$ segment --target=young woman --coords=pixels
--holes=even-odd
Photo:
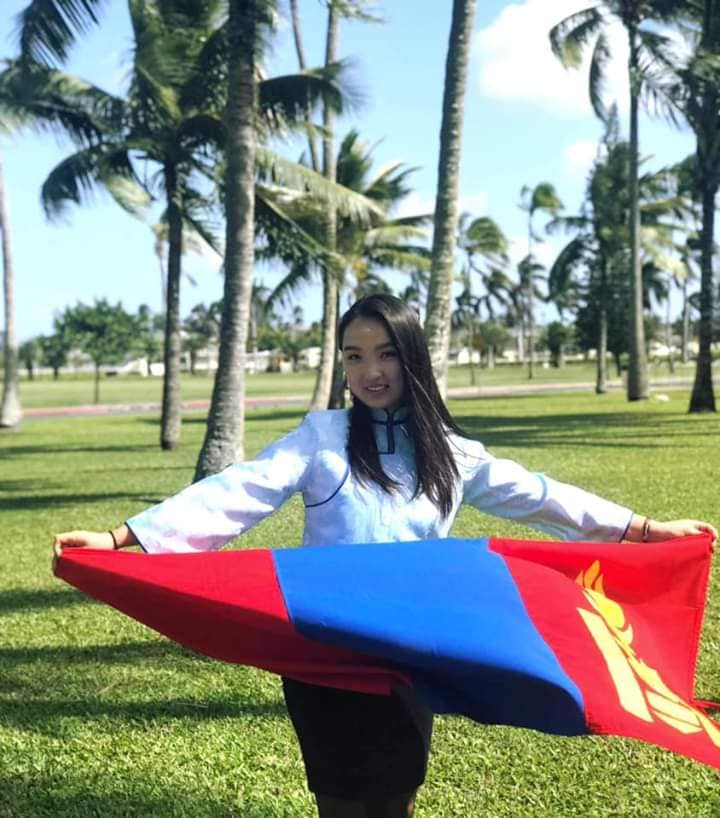
[[[635,542],[667,539],[706,531],[718,536],[712,525],[695,520],[653,521],[583,490],[528,471],[516,463],[491,456],[479,442],[466,438],[450,415],[439,394],[432,373],[428,349],[416,314],[400,300],[390,295],[373,295],[356,302],[340,320],[339,343],[353,403],[352,409],[309,413],[297,429],[263,450],[254,461],[235,464],[134,517],[110,532],[75,531],[57,535],[55,552],[65,547],[123,548],[138,543],[148,552],[189,552],[219,548],[276,510],[295,492],[303,493],[305,512],[303,544],[382,542],[446,537],[462,502],[488,513],[521,521],[556,538]],[[398,818],[412,815],[415,793],[425,777],[433,718],[423,704],[402,690],[389,698],[324,688],[285,679],[282,683],[288,710],[298,736],[311,791],[315,794],[320,818]]]

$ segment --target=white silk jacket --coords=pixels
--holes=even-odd
[[[486,513],[522,522],[559,540],[618,541],[624,536],[632,516],[632,511],[583,490],[531,472],[511,460],[492,457],[480,442],[452,434],[448,435],[460,474],[452,513],[443,519],[434,505],[422,494],[413,498],[416,482],[413,443],[407,428],[408,410],[402,407],[393,412],[373,410],[373,421],[381,464],[386,474],[400,484],[401,489],[388,494],[377,485],[361,483],[351,474],[347,454],[348,410],[311,411],[296,429],[264,449],[251,461],[235,464],[129,519],[127,523],[147,552],[191,552],[217,549],[251,528],[281,506],[294,492],[302,492],[305,509],[303,545],[341,544],[446,538],[461,504],[466,503]]]

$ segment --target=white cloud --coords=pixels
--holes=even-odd
[[[476,81],[484,94],[495,99],[531,103],[558,115],[586,115],[592,113],[588,95],[588,70],[590,50],[579,69],[565,69],[551,51],[548,34],[551,28],[566,17],[591,5],[587,0],[525,0],[505,7],[491,24],[474,35],[473,62]],[[627,50],[624,32],[619,24],[611,23],[607,29],[612,58],[608,66],[605,99],[607,105],[616,100],[621,111],[628,109],[626,76]]]
[[[564,156],[567,169],[576,174],[583,174],[591,168],[596,157],[598,149],[598,145],[597,141],[589,140],[579,140],[564,147]]]

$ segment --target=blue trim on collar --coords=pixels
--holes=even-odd
[[[377,423],[389,425],[398,425],[407,422],[410,416],[410,412],[407,406],[398,406],[395,410],[391,411],[384,409],[370,409],[371,423]]]
[[[408,422],[410,415],[409,409],[405,406],[401,406],[392,411],[383,409],[377,410],[371,410],[371,423],[377,425],[385,427],[386,437],[386,451],[381,451],[378,447],[378,454],[383,455],[394,454],[396,449],[394,427],[403,425]]]

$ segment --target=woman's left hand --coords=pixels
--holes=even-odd
[[[627,539],[634,542],[657,542],[680,537],[707,533],[711,535],[714,543],[718,538],[718,532],[714,526],[709,523],[697,520],[687,519],[668,521],[659,521],[634,515],[631,525],[627,533]]]
[[[714,526],[708,523],[695,520],[684,519],[664,522],[651,521],[651,531],[653,535],[653,539],[671,539],[677,537],[706,533],[712,534],[714,543],[718,538],[718,532]]]

